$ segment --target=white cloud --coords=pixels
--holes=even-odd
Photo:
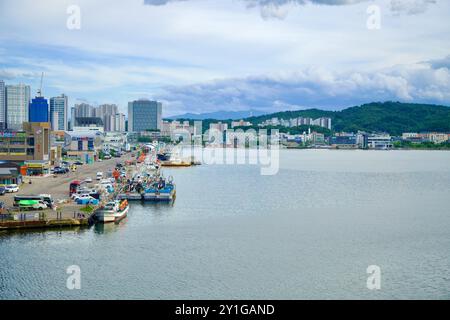
[[[176,87],[166,87],[165,92],[156,97],[166,100],[170,107],[172,99],[176,105],[176,111],[205,112],[219,109],[226,110],[234,110],[257,109],[263,111],[276,111],[288,109],[299,109],[315,107],[328,109],[332,110],[374,101],[396,100],[408,102],[421,102],[443,104],[450,104],[450,68],[442,66],[436,67],[434,62],[425,62],[408,65],[401,65],[374,72],[350,72],[344,73],[332,72],[318,68],[312,68],[295,72],[242,78],[226,79],[186,86]]]
[[[446,102],[448,95],[443,89],[447,80],[447,70],[438,67],[447,64],[450,59],[437,59],[450,54],[450,42],[444,41],[448,36],[450,2],[439,1],[428,8],[427,14],[395,16],[387,13],[390,9],[391,0],[375,0],[383,9],[382,29],[375,32],[366,29],[366,13],[367,1],[314,1],[317,5],[308,4],[300,6],[291,1],[226,1],[196,0],[176,1],[169,5],[143,5],[143,0],[130,0],[126,2],[105,0],[78,0],[82,16],[81,31],[71,31],[66,28],[66,5],[74,3],[70,0],[52,1],[15,0],[1,3],[0,18],[0,76],[12,83],[25,82],[37,86],[41,70],[45,72],[44,89],[53,94],[59,94],[63,91],[73,97],[81,97],[94,101],[115,102],[125,106],[127,101],[141,97],[158,97],[165,100],[173,110],[213,111],[223,107],[239,109],[250,107],[272,108],[312,106],[339,107],[381,99],[421,99]],[[299,7],[290,11],[287,20],[262,19],[246,6],[277,8],[275,4],[281,5],[277,14],[281,17],[287,13],[286,8]],[[407,65],[406,75],[386,68],[401,63]],[[422,79],[423,85],[414,82],[414,78]],[[416,61],[430,61],[420,65]]]
[[[391,0],[391,10],[396,14],[406,14],[411,15],[423,13],[427,10],[430,5],[438,3],[437,2],[437,0]]]
[[[339,6],[350,5],[372,1],[374,0],[239,0],[242,2],[249,8],[260,7],[261,16],[265,19],[272,18],[283,19],[287,16],[289,11],[292,9],[293,5],[318,5]],[[390,0],[390,5],[391,9],[394,14],[418,14],[426,11],[429,5],[436,4],[437,0]],[[189,1],[187,0],[144,0],[144,4],[159,6],[167,4],[171,2],[176,2]]]

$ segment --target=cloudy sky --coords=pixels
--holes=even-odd
[[[239,110],[256,109],[264,112],[315,107],[334,110],[373,101],[396,100],[408,102],[423,102],[450,105],[450,1],[441,0],[136,0],[0,0],[0,76],[7,84],[24,83],[30,84],[34,93],[39,85],[41,71],[45,73],[43,92],[47,97],[64,93],[70,97],[70,105],[84,100],[92,104],[117,103],[124,112],[128,101],[140,98],[158,99],[164,102],[164,116],[191,112],[198,113],[219,110]],[[80,29],[71,29],[75,22],[70,5],[77,5],[80,10]]]

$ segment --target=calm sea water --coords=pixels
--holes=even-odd
[[[173,175],[177,184],[177,198],[174,206],[133,204],[128,219],[119,225],[96,226],[89,229],[22,232],[0,232],[0,298],[5,299],[99,299],[135,298],[140,299],[351,299],[450,298],[450,152],[417,151],[385,152],[357,151],[283,150],[281,154],[281,169],[276,176],[261,176],[258,167],[253,165],[207,165],[185,169],[164,170]],[[81,290],[66,289],[66,267],[77,264],[81,269]],[[381,269],[381,290],[371,292],[366,286],[368,265],[378,265]]]

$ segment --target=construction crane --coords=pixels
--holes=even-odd
[[[41,75],[40,86],[37,92],[37,95],[40,97],[42,97],[42,90],[43,80],[44,72],[42,72]]]

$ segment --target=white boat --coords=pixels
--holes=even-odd
[[[126,217],[129,209],[129,205],[127,200],[116,200],[114,201],[108,202],[105,206],[98,210],[96,214],[96,219],[100,222],[105,223],[118,222]]]

